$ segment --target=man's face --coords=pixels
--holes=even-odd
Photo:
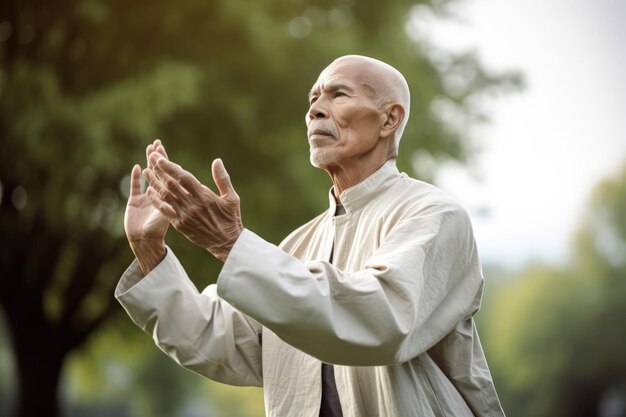
[[[383,121],[383,114],[376,101],[375,74],[368,70],[366,63],[347,59],[333,63],[321,73],[309,96],[310,108],[306,115],[307,132],[310,146],[310,160],[313,165],[320,168],[329,168],[357,162],[377,146]]]

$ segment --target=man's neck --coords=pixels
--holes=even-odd
[[[356,185],[361,182],[380,169],[387,161],[383,161],[375,164],[356,164],[353,166],[335,166],[326,168],[326,170],[329,174],[333,183],[333,192],[337,205],[341,203],[340,197],[343,191]]]

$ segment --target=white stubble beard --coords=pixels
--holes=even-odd
[[[325,150],[318,148],[311,148],[310,153],[310,163],[315,167],[322,169],[338,161],[338,156],[336,152],[332,150]]]

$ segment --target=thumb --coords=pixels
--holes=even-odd
[[[141,169],[139,165],[134,165],[131,173],[130,184],[130,197],[132,197],[141,195]]]
[[[237,195],[233,187],[228,173],[225,168],[222,160],[218,158],[213,161],[212,166],[212,175],[215,183],[220,193],[220,197],[224,197],[228,195]]]

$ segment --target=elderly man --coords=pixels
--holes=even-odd
[[[311,164],[328,172],[333,182],[329,197],[329,209],[291,233],[277,248],[242,226],[238,197],[221,160],[214,161],[212,170],[219,197],[168,158],[159,140],[147,148],[148,166],[144,172],[150,186],[144,195],[139,188],[141,169],[134,166],[125,223],[126,233],[136,259],[122,277],[115,294],[137,325],[153,336],[158,346],[184,367],[226,384],[264,386],[267,417],[316,416],[372,417],[447,416],[503,416],[473,320],[481,302],[483,278],[469,218],[459,204],[437,188],[399,173],[395,165],[399,140],[408,119],[410,96],[405,78],[390,65],[363,56],[346,56],[333,61],[320,75],[310,92],[310,107],[306,116]],[[225,263],[216,283],[199,293],[171,251],[165,247],[164,236],[169,224]]]

